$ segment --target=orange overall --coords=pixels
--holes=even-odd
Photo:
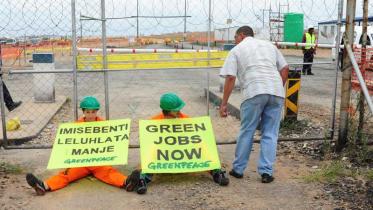
[[[150,119],[155,120],[166,119],[163,113],[161,113],[159,114],[154,116]],[[179,116],[177,117],[180,118],[189,118],[189,116],[185,114],[180,112]]]
[[[92,166],[94,167],[89,167],[69,168],[50,178],[45,181],[46,183],[52,191],[60,189],[66,186],[71,182],[85,177],[89,175],[92,175],[98,179],[108,184],[119,187],[124,187],[127,177],[111,166]],[[77,122],[85,122],[85,120],[82,116]],[[101,121],[104,119],[97,117],[95,121]]]

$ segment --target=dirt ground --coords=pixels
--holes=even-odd
[[[243,179],[230,178],[230,184],[226,187],[221,187],[215,184],[208,173],[179,174],[175,175],[156,175],[154,180],[149,186],[147,194],[143,195],[133,193],[104,184],[93,178],[85,178],[76,182],[61,190],[49,193],[44,196],[36,196],[34,190],[27,185],[25,178],[25,172],[33,172],[44,179],[57,172],[45,170],[49,156],[51,150],[26,150],[22,151],[16,150],[1,151],[0,156],[2,161],[18,165],[23,170],[18,174],[10,174],[0,173],[0,204],[0,209],[124,209],[226,209],[230,208],[241,209],[333,209],[333,200],[318,199],[318,195],[321,193],[320,186],[312,184],[306,184],[301,177],[312,169],[306,165],[313,165],[318,163],[308,162],[304,157],[300,156],[289,158],[289,154],[282,154],[280,150],[276,166],[275,179],[274,183],[268,184],[260,184],[260,178],[256,171],[255,165],[259,149],[256,145],[248,168]],[[234,153],[234,145],[219,146],[220,156],[223,163],[229,169]],[[126,174],[133,169],[139,161],[139,150],[131,149],[129,155],[129,165],[117,167]]]

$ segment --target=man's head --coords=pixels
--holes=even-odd
[[[174,93],[166,93],[162,95],[160,99],[160,108],[161,108],[163,113],[166,117],[167,118],[177,118],[179,115],[181,109],[185,106],[185,102],[179,97]]]
[[[254,33],[252,28],[248,26],[243,26],[238,29],[237,30],[235,36],[234,36],[236,44],[239,44],[244,38],[249,36],[252,37],[254,36]]]
[[[314,26],[309,26],[308,28],[308,32],[311,34],[315,33],[314,32]]]
[[[99,102],[95,97],[91,96],[86,96],[81,100],[80,104],[80,108],[82,109],[85,119],[86,122],[96,121],[97,113],[100,108],[100,104]]]

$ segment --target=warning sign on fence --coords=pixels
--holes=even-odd
[[[200,117],[196,118],[176,119],[154,120],[141,120],[139,123],[140,143],[141,151],[141,163],[142,171],[146,173],[178,173],[204,171],[220,168],[220,161],[218,155],[215,139],[211,123],[210,117]]]
[[[63,168],[67,168],[89,166],[116,165],[122,165],[127,164],[130,126],[130,119],[123,119],[121,120],[116,120],[92,122],[80,123],[69,123],[61,124],[58,129],[50,158],[47,169]]]

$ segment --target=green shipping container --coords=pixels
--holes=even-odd
[[[304,16],[303,14],[295,13],[286,13],[284,16],[284,41],[287,42],[302,42],[302,40],[304,29]]]

